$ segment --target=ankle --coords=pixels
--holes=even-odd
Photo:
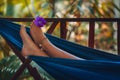
[[[51,44],[50,42],[47,38],[45,39],[44,40],[41,45],[43,50],[47,51],[48,47],[52,45]]]
[[[37,38],[39,39],[35,39],[37,44],[37,45],[41,44],[41,40],[42,42],[45,37],[46,39],[46,36],[45,35],[41,35]]]

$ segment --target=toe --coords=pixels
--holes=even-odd
[[[21,25],[21,29],[20,32],[22,33],[26,33],[26,30],[25,25]]]

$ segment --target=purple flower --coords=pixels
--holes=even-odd
[[[46,20],[43,18],[39,16],[37,16],[34,21],[34,24],[39,27],[43,27],[46,23]]]

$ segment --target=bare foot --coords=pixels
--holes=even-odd
[[[33,21],[30,26],[31,26],[30,31],[30,32],[35,43],[38,45],[40,44],[41,40],[45,38],[45,36],[41,29],[42,28],[37,27],[33,22],[35,21]]]
[[[23,47],[21,52],[23,56],[33,55],[40,56],[47,56],[44,52],[39,49],[32,40],[26,32],[25,26],[23,25],[21,26],[20,35],[21,36],[23,43]]]

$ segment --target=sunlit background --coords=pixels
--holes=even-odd
[[[120,18],[120,0],[1,0],[0,3],[0,17],[13,18],[21,18],[32,17],[32,18],[39,15],[45,18]],[[115,23],[107,22],[100,23],[102,22],[98,22],[96,23],[95,24],[95,45],[94,45],[96,49],[102,50],[115,54],[117,54],[117,24]],[[15,71],[18,67],[15,66],[17,65],[11,66],[13,67],[10,71],[7,67],[3,69],[3,67],[13,63],[17,63],[19,64],[20,62],[16,57],[12,56],[12,58],[5,58],[12,55],[13,55],[13,53],[2,37],[0,37],[0,60],[1,58],[0,67],[0,80],[8,80],[8,79]],[[89,24],[86,22],[69,22],[68,24],[67,22],[67,27],[68,31],[67,36],[67,40],[77,43],[81,45],[86,46],[88,45],[87,40],[88,42],[88,36]],[[25,76],[23,74],[19,80],[33,80],[29,75]],[[59,37],[59,27],[57,27],[54,32],[53,35]],[[46,27],[44,29],[45,33],[50,25],[50,23],[47,23]],[[4,74],[8,74],[9,76],[7,79]],[[16,60],[16,58],[18,62],[10,62],[15,60]],[[29,26],[29,23],[23,23],[25,24]],[[6,62],[6,64],[3,64],[3,62]],[[56,25],[59,26],[60,24]],[[8,60],[12,59],[11,60],[11,61]],[[10,65],[9,68],[11,67]]]

